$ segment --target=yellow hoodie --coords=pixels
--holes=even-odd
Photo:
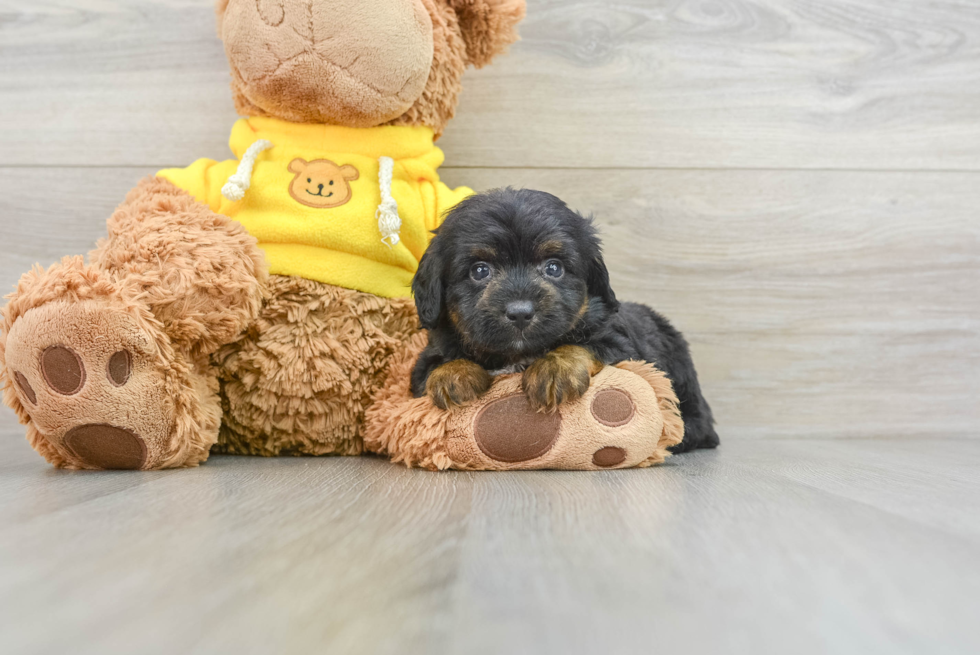
[[[464,187],[453,190],[440,181],[437,171],[445,156],[433,143],[433,132],[427,127],[395,127],[357,128],[293,123],[271,118],[258,117],[239,120],[231,131],[230,146],[237,159],[220,162],[204,158],[184,169],[166,169],[157,173],[217,212],[239,221],[258,240],[273,274],[296,276],[388,297],[410,296],[410,282],[435,228],[441,223],[445,212],[473,191]]]

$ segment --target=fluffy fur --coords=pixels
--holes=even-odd
[[[213,212],[167,180],[148,176],[132,190],[107,222],[108,237],[100,240],[89,256],[90,261],[122,284],[140,290],[140,299],[163,325],[169,338],[196,356],[208,355],[241,333],[257,314],[265,296],[264,284],[267,278],[263,257],[254,239],[237,221]]]
[[[602,365],[631,360],[647,360],[668,375],[678,396],[685,426],[685,439],[674,452],[718,445],[710,407],[703,397],[685,339],[667,320],[648,307],[633,303],[619,303],[611,287],[593,223],[569,209],[559,198],[541,191],[502,189],[468,198],[451,211],[420,263],[413,287],[421,323],[429,332],[429,345],[421,355],[412,373],[412,391],[417,397],[427,392],[435,404],[445,407],[479,397],[485,391],[482,379],[471,370],[460,376],[460,360],[474,362],[487,371],[503,372],[524,371],[522,387],[533,407],[552,412],[560,403],[580,397]]]
[[[326,454],[352,455],[361,454],[363,417],[372,393],[379,387],[395,350],[417,332],[417,319],[411,299],[388,299],[296,277],[272,276],[269,281],[269,298],[242,337],[222,347],[212,359],[219,371],[224,418],[216,452],[272,456],[287,454],[321,455]]]

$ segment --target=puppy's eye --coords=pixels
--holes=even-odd
[[[312,181],[311,178],[308,178],[307,181],[309,183]]]
[[[557,260],[550,260],[545,264],[544,271],[546,275],[555,278],[560,278],[564,272],[563,264]]]
[[[329,185],[333,185],[334,184],[334,180],[330,180],[329,183]]]
[[[490,277],[491,273],[491,268],[486,262],[478,262],[472,266],[470,270],[470,275],[473,280],[478,281],[484,280]]]

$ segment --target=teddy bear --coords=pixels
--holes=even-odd
[[[447,187],[438,177],[444,154],[434,144],[454,112],[466,66],[484,66],[516,39],[516,26],[525,14],[524,0],[218,0],[215,14],[230,66],[233,100],[240,116],[229,137],[234,160],[201,159],[186,168],[164,170],[139,182],[107,221],[107,234],[87,257],[66,257],[46,270],[38,266],[23,276],[3,310],[0,357],[4,399],[27,427],[28,443],[52,465],[70,469],[158,469],[197,466],[212,452],[259,455],[357,455],[368,449],[408,464],[437,468],[604,468],[661,462],[668,446],[680,441],[676,405],[669,383],[652,368],[610,368],[597,376],[592,396],[550,418],[537,419],[512,403],[513,380],[500,379],[486,399],[461,412],[440,412],[426,400],[406,397],[407,369],[425,342],[409,292],[413,273],[444,213],[472,191]],[[545,425],[547,448],[529,451],[513,436],[528,426]]]

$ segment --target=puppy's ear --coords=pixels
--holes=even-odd
[[[602,253],[596,252],[588,265],[586,280],[587,284],[587,290],[590,297],[597,297],[603,300],[610,311],[617,311],[619,307],[619,303],[611,286],[609,280],[609,274],[601,254]]]
[[[442,310],[444,292],[442,278],[443,261],[437,244],[434,240],[423,255],[416,273],[412,282],[412,289],[421,327],[430,330],[435,329]]]

